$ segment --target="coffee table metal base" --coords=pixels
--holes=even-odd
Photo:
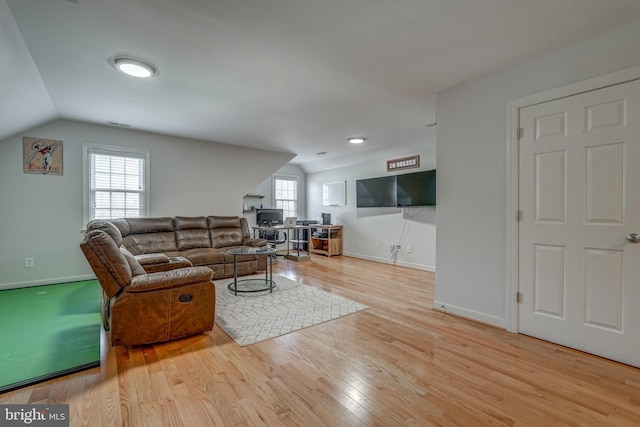
[[[244,293],[257,292],[268,291],[272,292],[273,289],[276,285],[274,281],[267,279],[259,279],[248,279],[236,280],[228,285],[228,289],[233,292],[237,295],[237,293]]]
[[[276,251],[274,250],[270,250],[265,254],[266,258],[265,275],[264,279],[258,278],[254,278],[238,280],[237,273],[237,255],[241,255],[230,251],[228,252],[234,255],[234,280],[228,285],[228,289],[233,292],[236,297],[238,293],[244,293],[268,291],[272,293],[273,289],[276,285],[272,277],[272,256],[269,256]]]

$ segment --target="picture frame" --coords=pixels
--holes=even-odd
[[[29,174],[50,175],[59,176],[63,175],[63,142],[58,140],[29,137],[23,137],[23,172]]]

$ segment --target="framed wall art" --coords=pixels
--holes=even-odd
[[[23,137],[23,169],[24,173],[32,174],[51,175],[63,175],[63,142],[56,140],[28,137]]]

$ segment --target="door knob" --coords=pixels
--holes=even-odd
[[[632,243],[640,243],[640,235],[636,233],[630,233],[626,235],[626,240]]]

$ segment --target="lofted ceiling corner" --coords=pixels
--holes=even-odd
[[[58,118],[58,113],[31,54],[27,47],[11,10],[5,0],[0,0],[0,59],[0,108],[0,141],[16,134]]]
[[[435,146],[436,134],[426,126],[436,121],[436,93],[501,68],[603,34],[640,19],[639,0],[539,0],[528,2],[505,0],[275,0],[106,0],[0,0],[1,138],[57,118],[105,125],[109,122],[130,124],[132,129],[180,137],[296,154],[292,162],[309,171],[357,162],[374,154],[412,150],[416,145]],[[142,80],[120,74],[107,60],[120,53],[142,58],[156,65],[160,73],[152,79]],[[368,141],[357,148],[348,145],[346,138],[363,135]]]

